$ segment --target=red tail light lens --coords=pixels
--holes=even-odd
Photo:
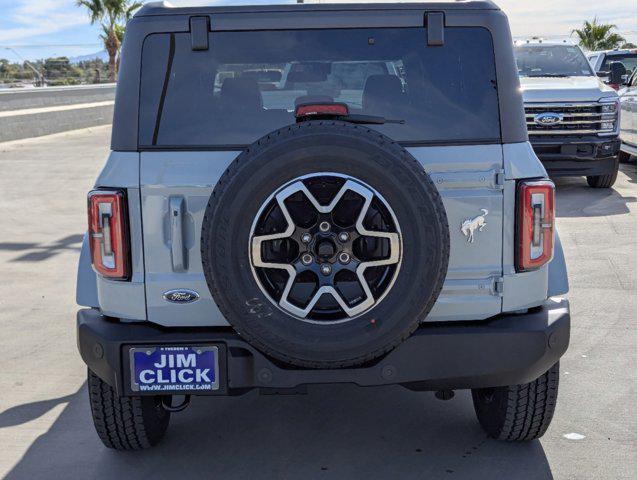
[[[297,105],[295,112],[295,118],[330,116],[345,116],[349,114],[349,109],[346,103],[327,103],[323,104],[310,103],[306,104]]]
[[[551,261],[553,254],[555,213],[555,187],[552,181],[546,180],[539,181],[528,181],[519,183],[517,203],[518,214],[517,221],[517,250],[516,267],[518,271],[527,271],[536,269]]]
[[[89,193],[88,198],[88,211],[89,235],[93,267],[98,273],[106,277],[117,279],[127,279],[130,275],[129,246],[125,198],[124,192],[116,190],[96,190]]]

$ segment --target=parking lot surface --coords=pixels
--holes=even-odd
[[[571,345],[561,364],[562,373],[557,413],[543,440],[525,444],[508,444],[487,439],[475,419],[469,393],[461,391],[447,403],[435,399],[432,393],[415,393],[399,387],[361,389],[353,386],[323,386],[310,389],[305,396],[260,396],[255,392],[236,398],[195,398],[190,409],[174,416],[167,438],[155,450],[120,454],[103,447],[93,430],[86,394],[86,372],[75,347],[75,271],[86,220],[86,196],[107,154],[110,132],[108,126],[0,145],[0,476],[12,479],[57,478],[287,478],[291,479],[354,478],[631,479],[637,476],[637,381],[637,163],[623,165],[614,190],[590,190],[583,178],[558,180],[558,226],[569,269],[573,326]]]

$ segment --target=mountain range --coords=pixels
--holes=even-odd
[[[69,57],[70,64],[76,64],[83,61],[87,61],[96,59],[100,59],[105,62],[108,62],[108,53],[104,50],[90,54],[77,56],[73,57]]]

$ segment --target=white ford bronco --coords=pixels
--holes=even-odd
[[[352,383],[362,386],[400,385],[415,391],[436,391],[439,398],[451,398],[455,389],[471,389],[478,421],[492,438],[527,441],[543,435],[552,419],[557,397],[559,360],[568,347],[570,323],[565,262],[555,227],[554,187],[529,143],[507,17],[489,0],[434,3],[173,8],[160,2],[144,6],[128,24],[116,97],[111,153],[88,198],[89,223],[81,253],[77,286],[79,351],[88,368],[89,399],[96,431],[106,446],[124,451],[154,446],[166,432],[171,414],[186,407],[192,396],[238,395],[257,388],[262,393],[300,393],[311,384]]]

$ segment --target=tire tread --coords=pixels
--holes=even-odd
[[[588,185],[593,188],[608,188],[612,187],[615,183],[618,175],[620,158],[615,158],[614,169],[612,173],[604,175],[590,176],[586,177]]]
[[[142,397],[121,397],[117,395],[113,388],[89,370],[88,375],[88,386],[89,398],[93,420],[97,434],[106,447],[118,450],[139,450],[151,447],[158,441],[150,437],[147,427],[148,415],[143,406]]]
[[[502,440],[511,441],[530,441],[541,437],[546,431],[551,422],[556,407],[559,379],[559,362],[534,381],[524,384],[496,388],[494,395],[505,399],[505,402],[494,401],[490,409],[483,411],[479,408],[480,400],[479,390],[473,390],[473,399],[479,421],[491,437]]]

